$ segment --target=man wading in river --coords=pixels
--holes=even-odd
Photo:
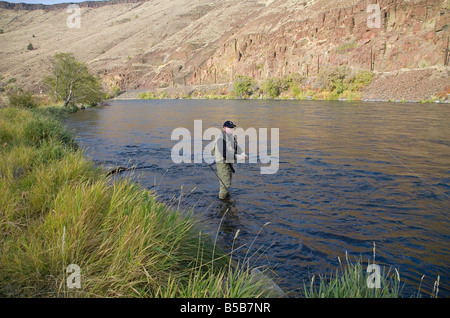
[[[229,189],[231,185],[232,175],[235,171],[233,165],[237,159],[247,159],[248,157],[237,144],[236,137],[232,135],[236,126],[232,121],[226,121],[223,125],[223,131],[221,136],[216,139],[214,146],[212,150],[212,155],[215,156],[216,165],[218,173],[220,188],[219,195],[219,199],[224,200],[229,196]]]

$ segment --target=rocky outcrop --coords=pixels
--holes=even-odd
[[[313,4],[297,11],[280,12],[271,16],[263,16],[225,42],[208,60],[193,73],[189,80],[189,84],[206,84],[232,81],[237,74],[250,76],[260,80],[267,77],[282,76],[292,73],[300,73],[306,76],[318,75],[320,69],[345,65],[354,68],[370,69],[380,73],[403,69],[422,69],[434,66],[444,66],[446,56],[444,51],[450,34],[448,28],[450,21],[448,1],[430,0],[410,1],[388,0],[375,1],[380,9],[380,28],[374,27],[370,24],[372,11],[367,12],[369,1],[362,0],[347,6],[333,8],[323,11]],[[255,26],[278,20],[277,26],[268,29]]]

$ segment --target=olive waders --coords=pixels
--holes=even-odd
[[[232,175],[235,171],[232,164],[236,161],[236,157],[238,152],[242,153],[242,150],[238,147],[236,139],[231,136],[227,136],[227,135],[224,131],[221,137],[217,139],[212,152],[216,159],[217,174],[218,174],[220,188],[219,193],[219,199],[226,199],[229,195],[229,190],[231,186],[232,179]]]
[[[219,180],[220,187],[219,194],[219,199],[224,199],[228,197],[229,195],[229,188],[231,187],[232,177],[232,171],[230,167],[231,164],[224,162],[217,162],[216,164]]]

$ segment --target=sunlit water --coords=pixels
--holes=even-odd
[[[264,265],[276,273],[281,287],[295,297],[314,274],[328,274],[339,265],[338,258],[345,260],[345,253],[373,262],[373,247],[376,243],[376,264],[397,268],[405,285],[402,296],[409,297],[417,293],[421,277],[425,275],[421,290],[426,298],[440,274],[439,296],[449,297],[450,253],[449,247],[450,175],[450,105],[421,104],[274,101],[132,100],[111,102],[109,106],[92,108],[71,115],[67,123],[77,136],[79,144],[86,149],[86,154],[97,163],[143,167],[132,174],[144,187],[155,189],[161,199],[177,207],[191,208],[205,221],[205,228],[224,249],[235,251],[233,256],[254,266]],[[260,173],[260,164],[237,164],[231,191],[231,203],[224,204],[217,198],[219,182],[207,163],[173,164],[170,151],[177,142],[171,140],[172,130],[183,126],[194,133],[194,120],[202,120],[203,128],[218,127],[228,118],[242,128],[280,128],[279,171],[267,176]]]

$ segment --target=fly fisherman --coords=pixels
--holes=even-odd
[[[223,125],[223,131],[220,137],[216,139],[212,151],[212,155],[215,156],[216,165],[218,173],[220,188],[219,195],[219,199],[224,200],[229,196],[229,189],[231,185],[232,175],[235,171],[232,164],[236,162],[237,159],[247,159],[248,157],[237,144],[236,137],[232,135],[236,126],[232,121],[226,121]]]

